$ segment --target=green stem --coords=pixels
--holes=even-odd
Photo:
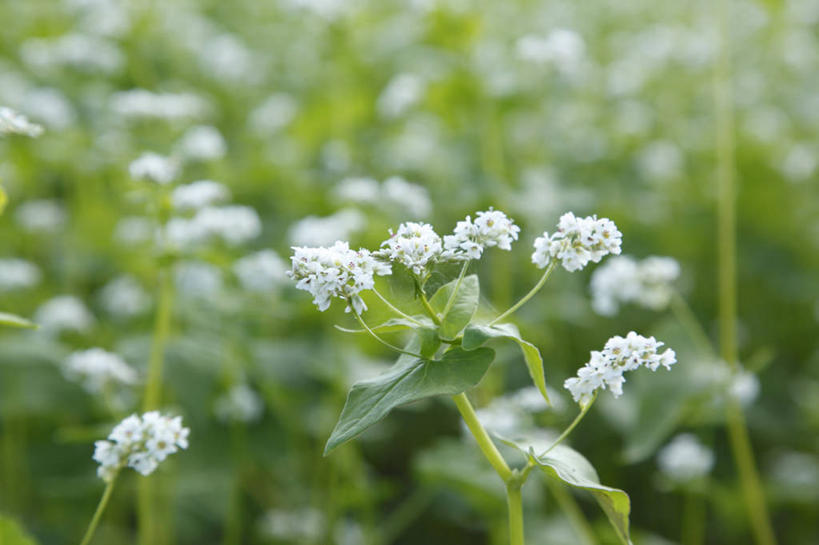
[[[690,491],[686,491],[684,496],[683,513],[683,525],[681,537],[681,541],[682,545],[701,545],[704,543],[705,531],[705,502],[695,493]]]
[[[509,517],[509,541],[510,545],[525,545],[524,529],[523,510],[521,488],[521,483],[517,482],[509,482],[507,485],[507,501]]]
[[[442,319],[445,319],[451,309],[452,305],[453,305],[462,282],[468,267],[470,260],[466,260],[463,265],[461,269],[455,286],[446,304],[442,313]]]
[[[597,397],[597,391],[588,403],[581,407],[581,411],[573,421],[561,434],[541,455],[542,456],[549,452],[564,440],[573,430],[579,423],[587,413],[593,404]]]
[[[396,307],[391,303],[377,290],[374,287],[372,290],[380,300],[390,308],[393,312],[402,317],[420,326],[424,325],[411,316],[405,313]]]
[[[173,295],[173,286],[171,272],[164,268],[159,270],[159,283],[157,309],[152,346],[149,358],[146,385],[143,401],[143,411],[150,411],[159,407],[161,396],[162,374],[164,355],[170,329],[171,313],[171,306]]]
[[[552,260],[547,267],[543,275],[535,286],[524,296],[516,303],[506,311],[491,321],[488,325],[491,326],[512,314],[532,298],[543,286],[548,279],[555,267],[556,261]]]
[[[111,496],[117,476],[115,473],[109,482],[108,482],[98,505],[80,545],[88,545],[91,541]]]
[[[573,497],[561,483],[551,478],[546,479],[547,486],[554,497],[558,505],[567,517],[575,532],[579,545],[596,545],[597,541],[593,531],[588,521],[582,511]]]
[[[426,311],[435,324],[436,325],[441,325],[441,320],[437,314],[431,306],[422,287],[416,278],[416,290]]]
[[[349,302],[352,313],[357,319],[362,326],[372,337],[385,346],[397,352],[422,359],[426,359],[422,355],[407,351],[404,350],[386,341],[376,334],[365,322],[352,306],[352,302]]]
[[[461,393],[452,397],[461,415],[484,455],[504,482],[510,481],[514,475],[504,459],[481,424],[465,393]]]

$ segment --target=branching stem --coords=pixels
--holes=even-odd
[[[556,261],[552,260],[547,267],[543,275],[535,286],[524,296],[516,303],[506,311],[491,321],[488,325],[491,326],[512,314],[532,298],[543,286],[550,276],[556,265]]]

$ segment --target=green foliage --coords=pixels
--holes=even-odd
[[[441,316],[441,323],[439,329],[441,340],[454,340],[458,335],[469,323],[478,308],[480,294],[479,281],[476,274],[466,276],[460,280],[456,279],[440,287],[430,300],[430,305]],[[457,287],[457,291],[448,311],[444,315],[453,292]]]
[[[0,312],[0,325],[1,325],[19,328],[36,329],[38,325],[20,316],[5,312]]]
[[[37,542],[25,532],[23,528],[14,520],[7,516],[0,514],[0,545],[37,545]]]

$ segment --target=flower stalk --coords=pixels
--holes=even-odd
[[[118,474],[115,474],[108,482],[101,498],[98,504],[94,514],[85,533],[80,545],[88,545],[92,540],[104,512],[108,504],[113,491],[115,482]]]

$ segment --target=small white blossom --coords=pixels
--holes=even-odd
[[[258,394],[246,384],[240,383],[232,387],[215,401],[214,408],[214,412],[219,419],[226,422],[232,421],[245,422],[251,422],[259,419],[264,409],[264,403]]]
[[[209,109],[208,103],[202,98],[196,95],[187,93],[155,93],[142,89],[135,89],[116,93],[111,98],[111,108],[116,115],[121,117],[138,119],[142,118],[175,120],[190,119],[197,119],[203,117]]]
[[[174,188],[171,197],[174,208],[178,210],[197,210],[212,205],[224,202],[230,199],[230,192],[223,184],[210,180],[198,180],[185,185],[181,185]]]
[[[291,243],[300,246],[321,246],[333,244],[336,240],[349,238],[355,233],[362,230],[366,224],[366,218],[362,213],[355,209],[350,208],[341,210],[329,216],[324,217],[308,216],[293,224],[288,231],[288,236]]]
[[[132,276],[119,276],[108,283],[100,290],[100,302],[104,309],[113,316],[120,318],[128,318],[144,314],[151,307],[151,298],[145,290]]]
[[[90,72],[111,73],[120,69],[126,59],[116,42],[94,36],[77,33],[71,33],[52,39],[32,38],[23,43],[20,49],[20,54],[24,62],[33,69],[37,70],[48,69],[55,67],[67,66]]]
[[[673,282],[679,277],[680,269],[678,262],[672,258],[654,256],[638,261],[629,256],[619,256],[611,259],[594,271],[591,280],[592,305],[595,311],[602,315],[614,315],[619,309],[619,305],[632,302],[644,307],[655,310],[661,310],[668,305],[673,294]]]
[[[441,237],[436,233],[431,225],[423,223],[406,222],[401,224],[396,232],[390,231],[391,237],[381,244],[384,249],[378,252],[379,256],[400,263],[409,269],[416,275],[423,275],[427,268],[441,257],[443,249]]]
[[[294,119],[298,112],[298,105],[293,97],[285,93],[278,93],[269,97],[251,112],[248,118],[248,123],[250,128],[261,135],[267,135],[275,133],[285,127]]]
[[[95,319],[82,301],[74,296],[65,295],[56,297],[46,302],[37,309],[34,316],[34,320],[40,327],[39,332],[56,335],[63,331],[85,332],[93,326]]]
[[[204,262],[196,261],[183,261],[176,264],[174,271],[174,275],[175,283],[181,295],[193,298],[208,298],[213,296],[221,291],[223,282],[221,270],[213,265]]]
[[[337,241],[333,246],[312,248],[308,247],[293,247],[294,254],[291,258],[292,266],[289,276],[297,282],[296,287],[313,294],[314,302],[321,312],[329,308],[332,297],[351,301],[356,314],[368,309],[358,293],[374,288],[374,275],[391,275],[390,266],[377,260],[366,249],[351,250],[347,242]],[[352,310],[348,304],[346,311]]]
[[[625,381],[623,373],[645,366],[654,372],[661,365],[668,369],[676,362],[676,353],[670,348],[661,353],[657,350],[665,343],[659,342],[653,337],[644,337],[632,331],[626,337],[616,336],[609,339],[602,351],[592,351],[590,361],[578,370],[577,377],[567,379],[564,383],[564,387],[569,390],[575,401],[583,405],[589,402],[598,388],[609,389],[616,398],[622,394],[622,386]]]
[[[65,224],[67,217],[66,213],[62,205],[58,201],[43,199],[31,200],[20,204],[15,211],[15,220],[21,228],[28,232],[37,233],[52,233],[58,230]]]
[[[155,231],[155,227],[153,221],[147,217],[135,216],[130,216],[121,218],[114,229],[114,239],[122,243],[128,244],[143,243],[147,242],[153,238]]]
[[[380,114],[387,118],[391,118],[398,117],[414,105],[422,98],[425,91],[426,85],[425,81],[420,77],[414,74],[400,74],[391,79],[378,98],[377,103],[377,108]]]
[[[22,259],[14,258],[0,258],[0,292],[14,291],[34,287],[40,282],[41,276],[39,268],[31,262]]]
[[[420,185],[408,181],[398,176],[391,176],[384,181],[382,185],[382,198],[388,203],[401,209],[404,213],[410,217],[419,218],[427,217],[431,213],[432,205],[430,197],[427,189]]]
[[[7,107],[0,106],[0,136],[8,134],[20,134],[32,137],[37,137],[41,135],[44,129],[41,126],[31,122],[23,115]]]
[[[569,212],[560,217],[557,231],[551,236],[546,232],[535,240],[534,246],[535,250],[532,255],[532,262],[542,269],[549,265],[552,260],[559,260],[567,271],[582,270],[590,261],[597,263],[607,254],[620,254],[622,235],[613,222],[606,218],[599,219],[595,216],[590,216],[583,218],[577,218],[573,213]]]
[[[215,127],[207,125],[193,126],[184,133],[178,145],[178,149],[181,156],[187,159],[200,161],[215,160],[223,158],[227,151],[227,145],[221,133]]]
[[[81,383],[86,390],[92,393],[101,393],[110,385],[115,384],[131,385],[137,382],[137,372],[131,367],[118,355],[99,348],[92,348],[87,350],[71,353],[63,364],[63,372],[67,379]]]
[[[567,29],[555,29],[545,36],[531,35],[525,35],[518,40],[516,46],[518,56],[522,59],[527,61],[545,64],[552,64],[562,71],[571,74],[577,71],[584,57],[585,51],[585,44],[583,39],[577,32]]]
[[[143,475],[151,474],[167,456],[188,447],[189,429],[182,426],[181,417],[162,416],[158,411],[151,411],[140,416],[135,414],[126,418],[112,430],[107,440],[96,441],[93,459],[99,463],[98,474],[104,481],[109,481],[125,466],[131,467]]]
[[[183,250],[192,249],[218,239],[222,241],[229,246],[239,246],[261,235],[262,226],[260,218],[254,209],[246,206],[231,205],[218,207],[208,206],[199,210],[192,218],[173,218],[166,224],[165,233],[168,241]]]
[[[320,539],[324,532],[326,524],[324,516],[320,511],[310,508],[295,510],[270,510],[259,523],[261,533],[275,540],[280,540],[297,543],[309,543]]]
[[[478,212],[474,223],[468,215],[465,220],[457,222],[453,235],[445,235],[444,240],[444,255],[448,258],[459,260],[476,259],[480,258],[485,248],[495,246],[504,250],[511,250],[511,242],[518,239],[519,227],[501,211],[496,211],[491,208],[487,211]]]
[[[287,264],[274,250],[263,250],[241,258],[234,263],[233,270],[243,288],[249,292],[266,293],[270,292],[287,279]]]
[[[758,378],[754,373],[741,369],[732,376],[728,387],[729,393],[744,407],[749,406],[758,396],[760,389],[760,383]]]
[[[151,152],[147,152],[129,164],[129,173],[132,178],[139,181],[151,181],[163,185],[168,184],[174,180],[178,173],[178,164],[174,159]]]
[[[659,452],[657,462],[662,472],[673,481],[682,482],[690,481],[707,475],[711,470],[714,464],[714,452],[704,445],[692,434],[684,433],[677,436]]]

